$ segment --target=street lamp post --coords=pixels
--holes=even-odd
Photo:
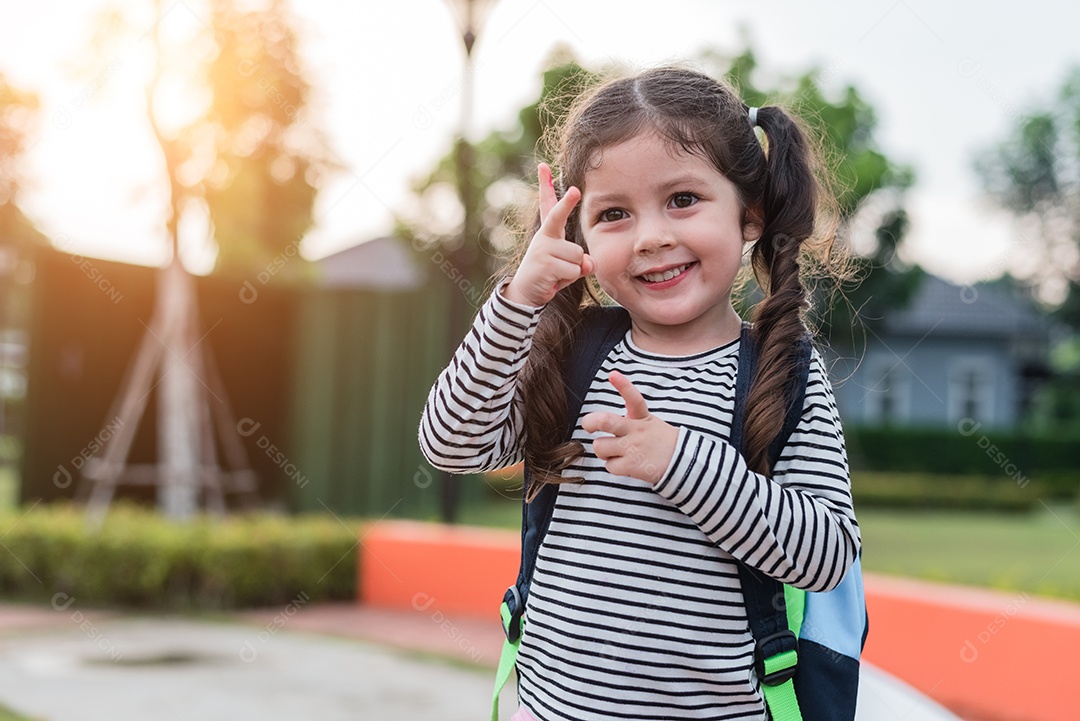
[[[476,185],[473,178],[474,164],[474,153],[468,137],[471,125],[474,95],[474,67],[473,50],[481,27],[496,0],[448,0],[455,13],[465,52],[461,90],[461,111],[459,129],[455,140],[454,151],[459,196],[464,212],[461,242],[451,255],[454,264],[463,277],[474,281],[482,262]],[[441,473],[441,515],[444,522],[451,523],[456,521],[460,492],[460,478],[451,474]],[[466,332],[467,299],[463,293],[455,291],[451,293],[450,311],[450,342],[453,349]]]

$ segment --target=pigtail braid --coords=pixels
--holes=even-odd
[[[582,480],[578,478],[562,478],[561,472],[584,453],[582,443],[565,439],[567,406],[563,377],[563,363],[574,341],[576,328],[582,317],[582,306],[586,293],[586,279],[580,279],[556,294],[542,312],[533,339],[533,347],[520,376],[521,398],[524,408],[524,454],[531,485],[525,489],[527,500],[531,501],[544,484]]]
[[[762,107],[756,118],[766,137],[767,174],[763,198],[764,231],[751,253],[751,264],[756,280],[766,296],[755,308],[754,331],[759,351],[758,365],[746,402],[747,411],[744,428],[744,454],[750,469],[771,476],[768,454],[769,447],[782,428],[787,412],[788,389],[795,377],[798,341],[805,332],[804,316],[809,307],[808,295],[800,276],[799,258],[803,243],[813,235],[819,191],[806,138],[797,123],[779,107]]]

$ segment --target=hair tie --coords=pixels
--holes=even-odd
[[[749,110],[749,119],[751,127],[757,127],[757,117],[758,107],[750,107]]]

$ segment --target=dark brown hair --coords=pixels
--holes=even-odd
[[[799,122],[777,105],[758,108],[757,123],[764,135],[764,145],[749,122],[748,109],[729,85],[695,71],[679,67],[660,67],[629,77],[611,80],[578,97],[559,132],[554,160],[558,193],[574,185],[584,192],[586,173],[596,165],[601,150],[646,132],[655,132],[678,149],[705,158],[738,189],[744,215],[753,209],[763,221],[762,235],[752,249],[750,265],[764,296],[753,313],[754,331],[760,352],[758,367],[747,398],[743,450],[750,469],[769,475],[768,447],[781,428],[786,414],[786,388],[794,374],[796,342],[806,332],[805,317],[810,301],[800,273],[800,255],[812,250],[828,262],[835,224],[815,234],[824,195],[820,167]],[[561,475],[583,452],[582,444],[565,439],[566,405],[562,366],[585,304],[601,302],[595,283],[581,279],[558,293],[542,312],[530,355],[519,379],[524,421],[525,461],[531,482],[526,494],[531,500],[542,484],[581,480]],[[584,246],[577,206],[566,225],[566,238]]]

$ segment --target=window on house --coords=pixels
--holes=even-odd
[[[888,424],[907,421],[910,416],[910,377],[908,371],[902,366],[880,365],[869,375],[871,382],[864,399],[864,412],[866,421],[877,424]]]
[[[955,362],[950,369],[948,398],[949,418],[950,423],[957,423],[964,419],[972,419],[980,423],[992,424],[994,420],[993,397],[993,380],[991,371],[984,362],[978,359],[962,359]]]

